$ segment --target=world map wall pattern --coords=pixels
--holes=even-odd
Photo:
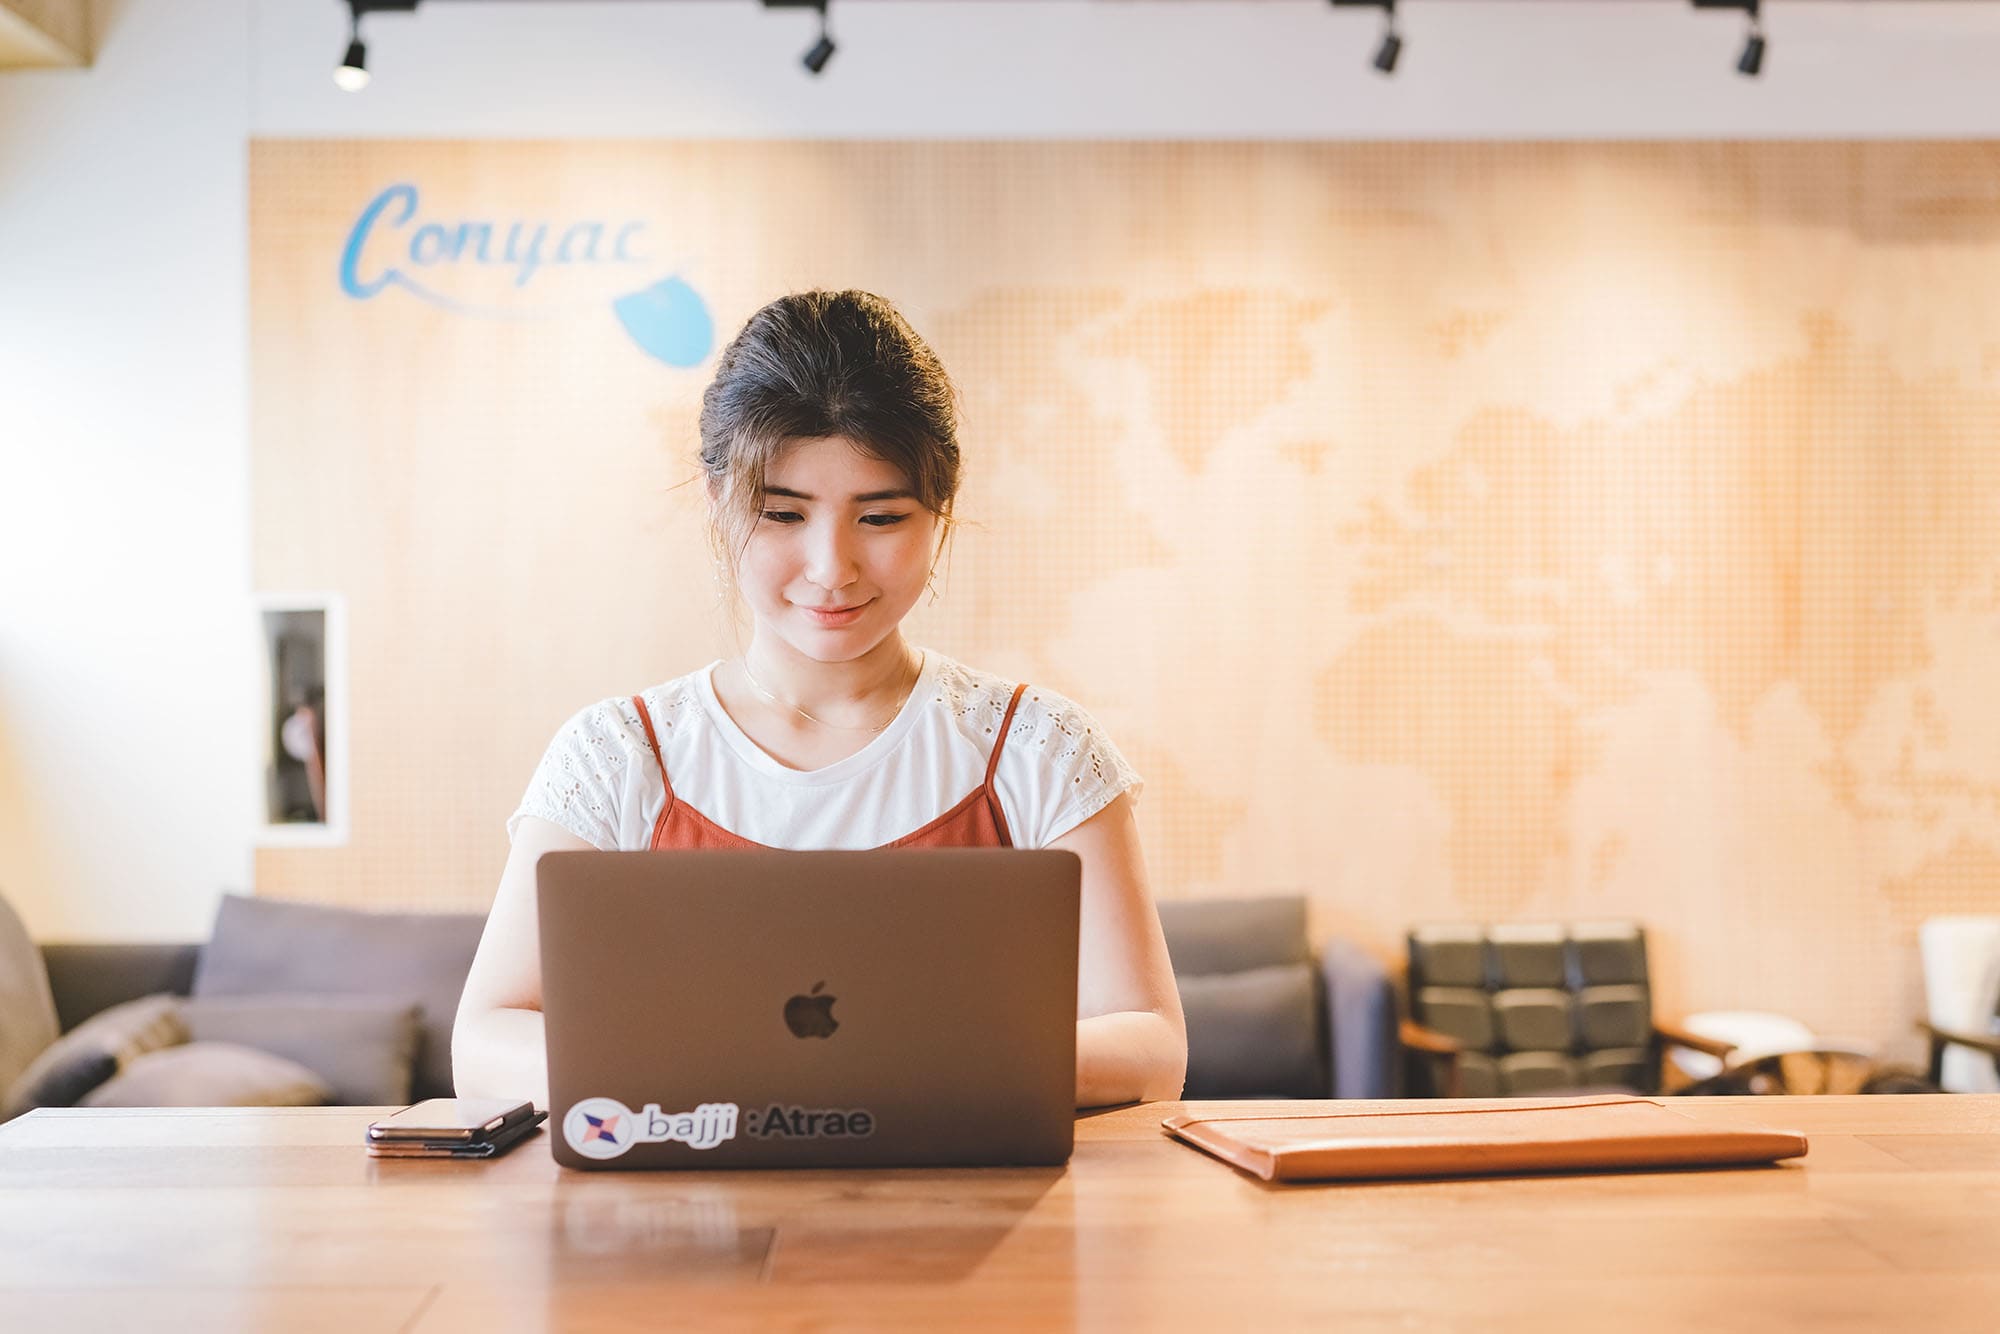
[[[710,305],[724,337],[770,295],[806,285],[865,285],[895,298],[938,349],[962,390],[967,482],[943,599],[911,616],[912,639],[1083,700],[1148,779],[1139,822],[1161,896],[1308,892],[1318,935],[1345,934],[1391,959],[1413,921],[1637,917],[1650,927],[1662,1009],[1772,1008],[1909,1055],[1908,1024],[1921,1008],[1913,929],[1931,913],[2000,910],[2000,193],[1992,144],[1560,145],[510,143],[262,141],[251,152],[256,583],[346,592],[353,649],[353,839],[346,848],[260,850],[259,892],[383,906],[484,906],[505,856],[503,821],[554,727],[580,703],[661,680],[730,651],[734,633],[714,601],[690,461],[704,366],[678,373],[635,354],[612,320],[474,321],[405,301],[343,299],[328,274],[358,205],[390,180],[416,181],[439,216],[629,214]]]

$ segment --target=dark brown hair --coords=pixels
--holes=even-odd
[[[761,512],[768,468],[792,441],[839,436],[901,471],[916,499],[941,522],[940,555],[954,527],[952,507],[961,477],[955,390],[937,357],[889,301],[865,291],[812,291],[783,296],[757,311],[721,354],[714,378],[704,392],[700,417],[700,463],[718,510],[709,538],[721,568],[731,576]]]

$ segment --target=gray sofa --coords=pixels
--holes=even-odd
[[[349,1087],[374,1088],[384,1061],[409,1063],[408,1099],[451,1095],[450,1034],[457,1001],[484,923],[483,915],[373,912],[272,899],[230,896],[222,902],[210,941],[160,944],[45,943],[39,947],[60,1030],[71,1035],[93,1019],[159,996],[187,997],[192,1015],[217,1005],[237,1004],[222,1035],[298,1058],[338,1088],[339,1066],[354,1054],[328,1051],[337,1044],[382,1048]],[[1315,953],[1308,942],[1303,898],[1163,901],[1160,913],[1190,1029],[1189,1098],[1397,1096],[1402,1066],[1394,992],[1383,967],[1354,946],[1336,939]],[[407,1049],[390,1045],[379,1022],[356,1035],[353,1011],[337,1012],[345,1037],[326,1029],[328,1004],[414,1006],[415,1042]],[[205,1099],[199,1079],[183,1089],[191,1102]],[[266,1023],[246,1028],[245,1005]],[[272,1017],[288,1001],[294,1009],[288,1022]],[[320,1030],[317,1041],[299,1037],[300,1027]],[[372,1090],[364,1100],[396,1101]]]
[[[1187,1021],[1190,1054],[1184,1098],[1383,1098],[1400,1096],[1403,1064],[1396,993],[1384,965],[1347,941],[1331,940],[1315,954],[1308,940],[1306,900],[1295,895],[1241,899],[1168,900],[1157,905]]]
[[[147,1064],[175,1063],[166,1078],[136,1083],[129,1094],[175,1104],[244,1101],[265,1085],[243,1083],[243,1061],[287,1062],[297,1080],[279,1084],[287,1101],[398,1102],[452,1094],[450,1038],[457,1002],[484,924],[484,914],[375,912],[266,898],[227,896],[220,905],[209,941],[155,944],[43,943],[38,950],[59,1037],[43,1055],[35,1105],[60,1105]]]

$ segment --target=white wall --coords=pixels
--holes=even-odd
[[[0,888],[40,938],[134,938],[203,936],[218,892],[248,883],[250,832],[260,794],[254,714],[246,707],[259,665],[248,601],[245,142],[248,84],[246,0],[138,0],[106,7],[95,69],[0,74]]]
[[[1382,24],[1378,10],[1335,10],[1323,0],[832,0],[837,55],[817,81],[797,65],[816,25],[809,12],[764,12],[755,0],[510,4],[428,0],[418,15],[371,15],[364,28],[377,78],[363,99],[341,95],[326,77],[346,41],[334,0],[261,0],[252,125],[263,134],[761,137],[1511,138],[1963,136],[2000,134],[2000,5],[1962,0],[1768,1],[1766,76],[1748,81],[1733,70],[1746,25],[1740,13],[1696,12],[1683,0],[1403,0],[1404,62],[1392,80],[1368,68]]]
[[[199,937],[222,888],[246,888],[258,805],[257,641],[248,578],[244,150],[250,136],[1032,137],[2000,137],[2000,3],[1770,3],[1768,74],[1754,83],[1733,74],[1741,18],[1694,12],[1674,0],[1407,0],[1403,70],[1389,81],[1367,69],[1380,17],[1304,0],[1145,4],[1134,0],[834,0],[838,55],[817,81],[797,67],[814,20],[736,0],[702,3],[494,4],[431,0],[417,16],[375,15],[366,22],[375,85],[357,97],[334,91],[328,75],[346,39],[338,0],[98,0],[93,69],[0,73],[0,886],[41,938]]]

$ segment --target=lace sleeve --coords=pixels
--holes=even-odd
[[[1124,792],[1136,803],[1145,783],[1097,721],[1082,706],[1052,691],[1032,686],[1024,696],[1008,739],[1009,752],[1018,747],[1033,769],[1025,780],[1030,827],[1018,841],[1024,847],[1044,847],[1090,818]]]
[[[631,760],[620,740],[621,729],[613,712],[614,700],[588,706],[568,719],[550,742],[529,783],[518,808],[507,820],[507,831],[511,840],[521,819],[532,815],[565,829],[599,850],[618,850],[621,800]]]

